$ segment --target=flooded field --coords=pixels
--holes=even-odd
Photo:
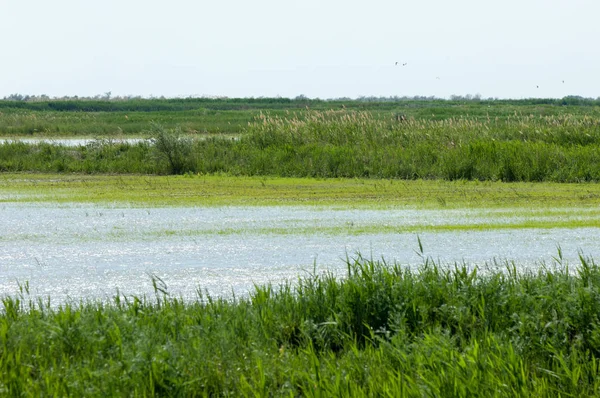
[[[60,205],[7,203],[0,204],[0,295],[16,294],[19,283],[29,282],[31,294],[51,297],[52,302],[61,302],[66,299],[91,299],[112,297],[118,290],[124,295],[152,294],[151,274],[164,280],[171,295],[194,299],[199,288],[216,296],[243,295],[256,284],[279,283],[313,271],[343,273],[345,269],[344,259],[358,254],[414,266],[423,262],[417,253],[419,236],[426,255],[447,265],[462,261],[482,265],[493,261],[514,260],[521,269],[538,267],[542,261],[551,264],[560,244],[565,260],[576,265],[579,251],[596,258],[600,257],[597,239],[600,231],[596,228],[559,228],[537,229],[511,227],[523,221],[553,216],[543,212],[503,210],[417,210],[413,209],[381,210],[315,208],[309,207],[211,207],[137,208],[74,204]],[[558,213],[573,219],[597,215],[586,209],[559,209]]]

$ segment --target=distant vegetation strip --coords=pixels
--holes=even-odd
[[[329,273],[309,274],[282,286],[258,286],[247,296],[229,300],[209,297],[198,288],[198,300],[189,302],[170,295],[167,283],[152,275],[155,297],[133,297],[119,293],[109,302],[66,303],[57,308],[48,301],[29,297],[27,282],[11,297],[3,297],[0,309],[0,393],[7,396],[395,396],[596,396],[600,390],[600,268],[582,254],[576,268],[563,263],[560,247],[554,264],[540,267],[539,271],[518,272],[515,264],[492,262],[485,268],[475,269],[466,264],[443,266],[426,257],[419,241],[423,264],[416,270],[363,258],[348,259],[346,278],[338,279]]]
[[[429,97],[401,98],[375,98],[322,100],[299,97],[294,99],[280,98],[244,98],[238,99],[216,98],[158,99],[105,99],[83,100],[79,99],[41,100],[37,97],[14,97],[23,99],[19,101],[0,100],[0,137],[56,137],[79,136],[101,138],[146,135],[151,122],[157,122],[169,129],[179,127],[185,135],[239,134],[262,112],[275,116],[286,117],[290,114],[302,114],[308,110],[316,111],[341,110],[370,112],[374,118],[388,120],[403,117],[419,120],[444,120],[454,118],[473,119],[489,117],[503,119],[516,116],[549,116],[600,117],[600,99],[596,100],[573,97],[560,99],[498,100],[456,96],[449,101]]]
[[[420,107],[429,107],[433,105],[448,106],[467,103],[491,105],[511,105],[515,106],[534,105],[579,106],[600,106],[600,98],[586,98],[579,96],[568,96],[561,98],[543,98],[511,99],[483,98],[478,95],[453,95],[448,99],[426,96],[401,97],[397,96],[389,97],[364,96],[357,98],[335,98],[329,99],[311,98],[301,95],[294,98],[274,97],[250,97],[240,98],[218,97],[156,98],[128,97],[113,97],[109,92],[102,96],[90,97],[74,97],[52,98],[45,96],[34,96],[16,94],[3,98],[0,102],[0,109],[15,109],[67,111],[100,112],[137,111],[143,112],[166,111],[182,111],[196,109],[200,107],[223,110],[228,109],[265,109],[314,107],[321,109],[343,104],[350,107],[388,108],[396,104]]]
[[[342,110],[310,111],[282,116],[261,113],[237,138],[212,137],[197,140],[184,133],[180,127],[170,129],[158,124],[152,124],[148,131],[155,145],[144,142],[136,144],[120,143],[107,145],[100,140],[75,149],[47,144],[28,145],[17,141],[0,145],[0,172],[26,171],[79,173],[202,174],[226,173],[230,175],[337,178],[441,179],[448,180],[534,181],[573,182],[600,181],[600,118],[586,115],[552,115],[548,116],[516,115],[499,118],[452,118],[441,120],[424,120],[374,117],[371,112]]]

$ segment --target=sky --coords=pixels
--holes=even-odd
[[[356,98],[362,96],[432,96],[447,98],[453,95],[480,95],[484,98],[559,98],[569,95],[600,98],[600,22],[600,0],[410,0],[301,0],[159,0],[0,0],[0,98],[11,94],[61,96],[95,96],[110,92],[112,96],[175,97],[201,96],[262,97]]]

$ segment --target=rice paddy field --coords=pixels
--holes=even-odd
[[[600,216],[599,169],[600,107],[597,101],[569,97],[561,100],[485,101],[404,100],[210,99],[165,100],[0,102],[0,396],[128,396],[595,396],[599,394],[600,270],[593,259],[599,258]]]

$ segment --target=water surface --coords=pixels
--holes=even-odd
[[[107,139],[85,138],[5,138],[0,140],[0,144],[15,142],[19,142],[32,145],[44,143],[63,146],[72,147],[85,146],[93,144],[103,145],[104,144],[117,144],[121,143],[136,144],[142,142],[150,143],[152,140],[140,138],[116,138]]]
[[[501,223],[506,226],[536,216],[535,212],[526,215],[509,210],[421,210],[409,209],[387,210],[350,210],[303,207],[277,207],[137,208],[91,205],[20,204],[8,202],[0,204],[0,295],[16,294],[19,282],[29,281],[32,294],[51,297],[54,303],[68,299],[101,299],[113,296],[117,290],[126,295],[152,294],[151,274],[164,280],[171,294],[189,299],[194,298],[199,288],[217,296],[246,294],[255,284],[280,283],[310,272],[327,270],[343,275],[346,267],[343,259],[360,254],[413,267],[423,262],[418,252],[417,235],[422,241],[425,255],[446,264],[457,262],[482,265],[491,261],[514,260],[520,269],[535,268],[542,262],[551,263],[559,244],[567,261],[576,265],[579,251],[598,259],[600,250],[597,244],[600,230],[596,228],[515,229],[509,228],[434,232],[425,227],[440,225],[472,225]],[[361,229],[369,227],[376,232],[378,226],[386,226],[385,232],[360,233]],[[585,217],[585,213],[573,210],[572,217]]]

